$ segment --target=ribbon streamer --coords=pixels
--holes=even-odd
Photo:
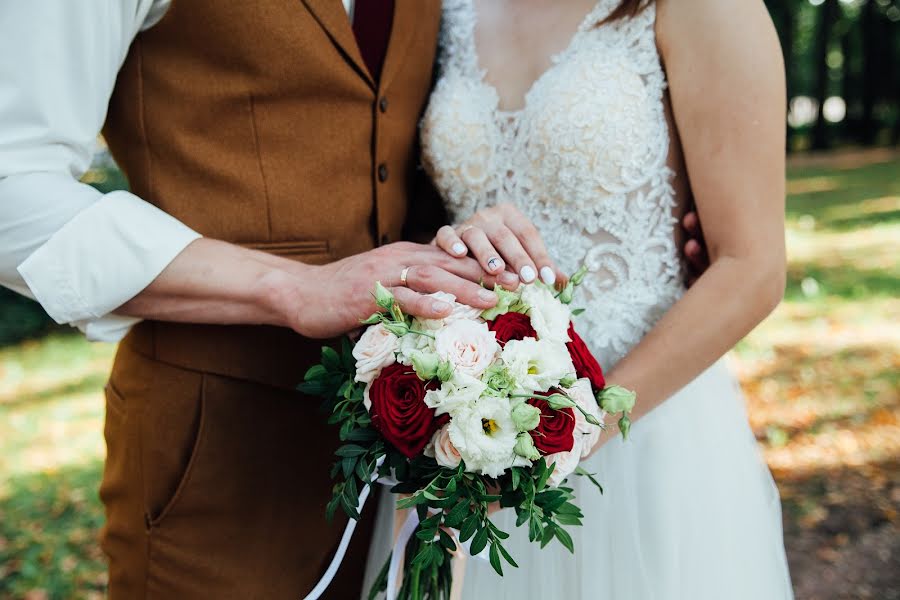
[[[397,585],[406,546],[419,523],[418,512],[414,509],[407,509],[407,515],[394,543],[388,573],[386,599],[395,600],[398,592]],[[338,547],[326,571],[311,592],[306,595],[302,600],[318,600],[332,582],[345,556],[357,524],[357,520],[350,518],[347,523]],[[450,593],[450,600],[461,600],[462,584],[466,560],[470,553],[470,540],[464,543],[458,542],[455,534],[450,532],[457,544],[457,550],[454,554],[453,581]],[[372,483],[376,482],[392,486],[397,482],[389,477],[377,478],[377,474],[371,482],[364,486],[359,496],[357,510],[360,515],[371,492]],[[375,471],[376,475],[386,458],[382,456],[376,463]],[[488,560],[487,547],[477,557],[483,560]],[[397,518],[397,510],[393,517]]]
[[[333,580],[342,562],[350,543],[357,524],[357,520],[350,518],[347,523],[338,547],[326,571],[311,592],[306,595],[303,600],[318,600],[326,590]],[[367,499],[371,491],[371,482],[363,487],[358,499],[357,511],[361,518],[362,512]],[[375,468],[375,474],[379,470],[385,459],[384,455],[377,460]]]

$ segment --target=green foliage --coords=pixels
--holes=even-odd
[[[106,588],[105,560],[97,545],[96,536],[103,522],[103,509],[95,491],[102,467],[100,460],[84,466],[66,468],[51,474],[41,473],[13,478],[6,483],[7,493],[0,497],[0,598],[25,598],[35,590],[43,590],[49,600],[81,598],[92,592],[100,596]]]

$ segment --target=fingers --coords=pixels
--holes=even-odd
[[[438,230],[435,241],[437,246],[452,256],[457,257],[461,257],[466,256],[468,249],[453,227],[446,225]]]
[[[490,222],[484,224],[484,230],[490,241],[508,263],[512,271],[518,274],[521,281],[525,283],[532,283],[539,273],[535,263],[529,255],[519,238],[508,226],[505,222]]]
[[[433,265],[418,265],[410,268],[407,275],[407,285],[411,290],[426,294],[441,291],[455,295],[458,302],[474,307],[485,309],[495,306],[498,301],[497,295],[479,284]]]
[[[482,228],[474,226],[466,226],[460,235],[468,249],[486,274],[493,276],[504,288],[515,289],[519,284],[519,277],[507,270],[507,264],[501,257],[501,253],[495,248]]]
[[[708,257],[702,245],[696,239],[690,239],[685,244],[685,256],[691,268],[699,272],[704,271],[708,266]]]
[[[702,235],[698,216],[696,212],[692,210],[684,215],[682,222],[682,226],[691,238],[697,238]]]
[[[404,313],[417,317],[425,319],[439,319],[447,316],[452,312],[452,307],[449,303],[429,297],[402,286],[398,286],[391,289],[395,299]]]
[[[507,222],[508,226],[520,242],[525,251],[537,267],[541,279],[545,284],[553,286],[561,275],[550,258],[542,238],[536,227],[517,209],[511,207],[508,209]]]

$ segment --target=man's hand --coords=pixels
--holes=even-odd
[[[328,338],[354,330],[360,326],[360,321],[377,310],[372,294],[377,280],[391,289],[403,310],[410,315],[427,318],[440,318],[448,315],[453,307],[426,295],[439,290],[453,294],[460,302],[479,308],[491,308],[498,300],[496,294],[480,284],[493,288],[497,278],[486,274],[473,258],[453,258],[435,246],[402,242],[386,246],[322,266],[312,266],[221,241],[203,238],[195,241],[179,254],[147,288],[116,310],[117,314],[164,321],[223,324],[258,324],[288,327],[307,337]],[[401,282],[401,275],[407,267],[407,283]]]
[[[304,336],[326,339],[358,328],[361,320],[378,310],[371,293],[377,280],[390,289],[405,313],[422,318],[441,318],[450,314],[452,305],[426,295],[438,291],[453,294],[459,302],[482,309],[490,308],[498,302],[497,295],[482,285],[492,288],[497,278],[486,274],[474,259],[452,257],[434,246],[400,242],[319,267],[304,266],[287,279],[279,275],[271,284],[271,300],[279,312],[284,315],[286,324]],[[406,283],[401,282],[401,274],[408,267]]]
[[[709,266],[709,258],[698,214],[692,209],[682,218],[682,226],[686,235],[683,252],[685,257],[688,269],[687,278],[687,285],[691,286],[706,270]]]
[[[563,276],[550,259],[540,234],[531,221],[512,204],[505,203],[476,212],[468,221],[456,227],[444,226],[438,231],[435,244],[453,257],[463,257],[470,253],[486,272],[497,276],[499,283],[505,287],[516,288],[520,282],[531,283],[539,275],[546,284],[552,285]]]

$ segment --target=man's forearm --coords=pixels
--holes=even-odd
[[[147,288],[116,310],[116,314],[166,321],[219,324],[250,324],[287,325],[287,320],[273,300],[276,286],[283,288],[285,282],[299,277],[302,271],[310,267],[293,261],[217,240],[203,238],[195,241],[186,247]]]

